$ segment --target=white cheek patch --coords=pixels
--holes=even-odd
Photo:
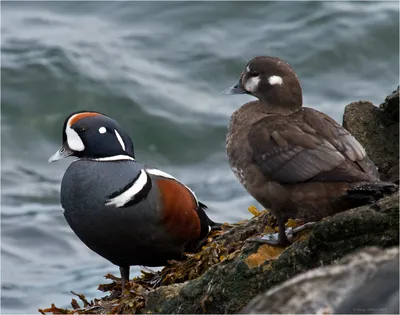
[[[270,85],[280,85],[284,82],[283,81],[282,77],[274,75],[268,78],[268,81]]]
[[[119,195],[113,198],[106,201],[105,206],[109,206],[113,205],[117,207],[122,207],[127,203],[133,199],[145,186],[147,183],[149,179],[147,173],[142,168],[140,175],[131,187]]]
[[[123,150],[125,151],[125,144],[121,136],[120,135],[117,131],[116,129],[115,132],[115,133],[118,140]]]
[[[75,130],[69,127],[67,127],[65,131],[66,132],[67,140],[68,145],[71,150],[76,151],[82,151],[86,148],[85,147],[83,143],[82,140],[78,134]]]
[[[252,77],[247,80],[244,86],[246,91],[251,92],[253,93],[257,91],[260,80],[260,77],[258,76],[256,77]]]
[[[98,131],[99,131],[100,135],[101,134],[107,133],[105,132],[107,131],[105,127],[103,126],[104,127],[100,127]]]

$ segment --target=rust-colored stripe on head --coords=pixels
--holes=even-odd
[[[68,123],[68,127],[70,127],[74,124],[78,122],[80,120],[86,117],[96,116],[101,115],[101,114],[94,112],[83,112],[74,115],[70,118]]]
[[[174,180],[161,179],[156,182],[158,186],[161,195],[163,220],[164,226],[167,230],[170,233],[179,239],[186,241],[196,240],[199,238],[201,229],[199,217],[196,210],[197,204],[191,192],[182,184]]]

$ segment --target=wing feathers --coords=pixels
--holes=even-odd
[[[280,121],[275,118],[267,117],[257,122],[250,131],[249,136],[250,144],[253,150],[253,159],[261,169],[266,176],[273,180],[285,183],[295,183],[310,180],[336,181],[341,180],[365,180],[370,175],[376,175],[376,168],[368,158],[364,149],[358,141],[346,130],[327,116],[311,109],[307,109],[293,114],[288,118],[283,116]],[[336,168],[340,174],[335,175]]]

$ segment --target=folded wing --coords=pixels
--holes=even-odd
[[[272,180],[288,184],[293,184],[306,181],[357,181],[370,180],[377,177],[377,171],[375,166],[369,159],[360,143],[346,130],[327,116],[318,112],[305,109],[293,115],[290,120],[283,117],[279,120],[266,117],[254,125],[249,134],[250,145],[253,150],[253,160],[260,168],[265,175]]]

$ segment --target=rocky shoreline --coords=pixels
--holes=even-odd
[[[380,200],[373,204],[346,211],[326,218],[317,223],[312,230],[301,232],[292,245],[286,248],[275,248],[245,241],[250,237],[262,234],[275,228],[275,218],[267,211],[258,212],[255,208],[250,209],[254,216],[252,220],[232,225],[225,225],[222,230],[213,233],[200,253],[188,255],[188,260],[173,263],[163,269],[158,277],[162,284],[154,290],[152,286],[154,275],[147,273],[130,281],[130,292],[128,296],[119,297],[120,280],[110,275],[106,276],[114,282],[99,286],[100,290],[109,293],[104,298],[88,302],[83,295],[78,295],[80,301],[72,300],[70,309],[60,309],[53,305],[49,308],[38,310],[42,313],[66,314],[155,313],[318,313],[352,312],[368,313],[367,308],[376,313],[399,312],[398,287],[399,203],[398,192]],[[382,180],[399,181],[399,87],[378,107],[367,101],[354,102],[346,106],[343,124],[365,147],[370,157],[378,165]],[[361,306],[351,306],[357,299],[357,285],[379,273],[389,262],[391,267],[381,272],[391,275],[397,269],[397,276],[388,277],[392,289],[379,301],[387,301],[385,305],[372,305],[374,299],[360,300]],[[297,226],[296,220],[289,220],[288,226]]]

